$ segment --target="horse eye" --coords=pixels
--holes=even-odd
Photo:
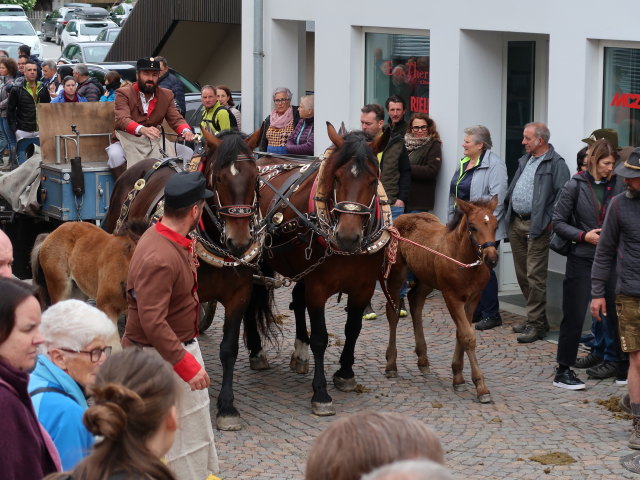
[[[476,227],[474,225],[470,225],[469,228],[470,231],[475,232],[477,231]]]

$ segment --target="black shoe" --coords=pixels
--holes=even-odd
[[[528,324],[523,333],[516,338],[519,343],[531,343],[544,338],[546,334],[544,330],[540,330]]]
[[[575,362],[574,367],[577,368],[582,369],[591,368],[603,362],[603,358],[591,351],[587,356],[578,358]]]
[[[586,370],[586,372],[591,378],[598,379],[605,379],[614,377],[618,374],[618,370],[615,362],[606,360],[599,364]]]
[[[527,321],[524,321],[524,322],[512,325],[512,331],[515,333],[523,333],[525,330],[527,326]]]
[[[585,389],[585,384],[577,378],[573,370],[569,369],[559,373],[559,369],[556,369],[556,374],[554,378],[553,384],[554,386],[571,390],[581,390]]]
[[[475,326],[475,330],[486,330],[494,328],[502,325],[502,320],[500,314],[490,317],[486,317],[479,321]]]

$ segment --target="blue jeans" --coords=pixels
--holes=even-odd
[[[26,161],[26,151],[29,145],[40,145],[39,137],[34,137],[32,138],[24,138],[19,141],[17,145],[17,152],[18,164],[20,165]]]
[[[498,286],[497,279],[494,269],[490,269],[490,279],[482,293],[480,300],[474,313],[482,318],[493,317],[497,317],[499,314]],[[496,248],[498,248],[500,243],[498,239]]]
[[[393,205],[389,208],[391,208],[392,219],[394,220],[400,216],[401,215],[405,213],[405,207],[393,206]],[[405,280],[402,285],[400,293],[400,298],[402,299],[406,297],[407,288],[407,284]]]
[[[1,151],[8,146],[11,149],[15,149],[16,145],[16,138],[14,133],[9,126],[8,121],[6,117],[0,117],[0,130],[3,135],[4,142],[2,142],[3,146]]]

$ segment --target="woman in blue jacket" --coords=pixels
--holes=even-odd
[[[94,440],[82,421],[83,414],[88,407],[86,397],[86,389],[95,382],[97,370],[111,353],[111,347],[106,343],[115,339],[117,332],[113,322],[101,311],[83,302],[76,300],[68,300],[57,303],[42,314],[41,332],[46,342],[40,347],[43,354],[38,355],[36,366],[30,377],[28,389],[38,419],[51,437],[60,455],[63,469],[68,470],[76,466],[79,461],[90,453]]]
[[[63,80],[63,88],[57,96],[51,100],[51,103],[62,103],[87,102],[86,98],[77,94],[77,83],[75,79],[71,76],[66,76]]]
[[[99,102],[106,102],[115,101],[115,91],[121,87],[121,78],[118,72],[114,71],[109,71],[105,76],[105,92],[100,98]]]

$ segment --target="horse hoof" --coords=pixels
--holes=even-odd
[[[336,414],[335,408],[333,406],[332,402],[324,403],[316,402],[312,402],[312,411],[314,415],[321,416],[332,416]]]
[[[269,362],[265,356],[260,356],[256,357],[250,357],[250,369],[258,371],[262,370],[266,370],[270,368]]]
[[[309,361],[307,360],[296,359],[295,370],[296,374],[308,374],[309,372]]]
[[[393,378],[397,378],[398,375],[397,370],[386,370],[385,373],[386,378],[390,379]]]
[[[461,383],[463,384],[453,384],[453,388],[455,392],[463,392],[467,390],[467,386],[466,383]]]
[[[427,364],[427,366],[421,366],[419,365],[418,367],[421,373],[426,374],[432,373],[430,372],[430,368]]]
[[[333,380],[334,386],[339,390],[343,392],[351,392],[355,390],[357,385],[356,380],[355,382],[355,377],[348,379],[342,378],[334,375]]]
[[[481,394],[483,395],[478,395],[478,398],[479,402],[483,404],[492,403],[492,399],[490,394]]]
[[[239,416],[228,416],[224,417],[216,417],[216,425],[218,430],[227,431],[238,431],[242,429],[241,421]]]

